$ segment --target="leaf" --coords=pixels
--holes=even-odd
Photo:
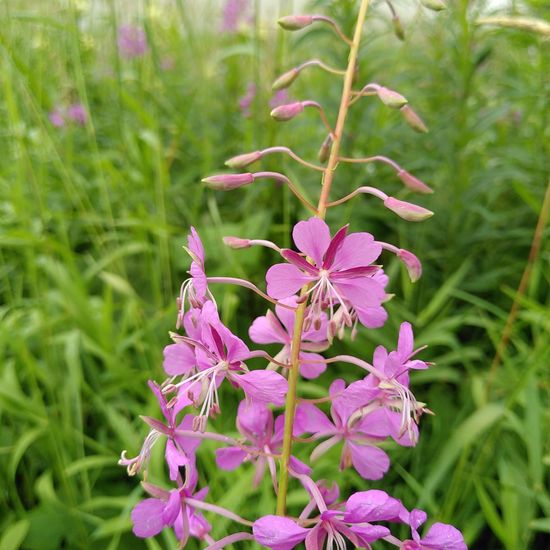
[[[28,532],[31,523],[26,519],[22,519],[6,528],[0,540],[0,550],[16,550],[20,547]]]
[[[544,20],[535,18],[521,17],[496,16],[477,19],[475,22],[476,25],[492,25],[502,27],[528,31],[550,37],[550,24]]]

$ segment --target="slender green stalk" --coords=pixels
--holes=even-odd
[[[299,374],[299,356],[307,299],[299,305],[295,315],[295,322],[291,348],[291,365],[288,382],[288,391],[285,406],[285,419],[283,447],[280,465],[279,484],[276,513],[284,516],[286,509],[286,500],[288,485],[288,474],[290,458],[292,447],[292,436],[296,404],[297,387]],[[350,49],[348,64],[345,75],[339,111],[329,158],[327,165],[323,173],[322,188],[317,210],[317,217],[324,219],[326,212],[329,194],[338,160],[339,151],[349,105],[353,80],[361,37],[369,0],[361,0],[354,36]],[[303,297],[307,291],[307,286],[300,291]]]

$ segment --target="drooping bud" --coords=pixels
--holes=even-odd
[[[313,16],[309,15],[290,15],[282,17],[278,20],[278,24],[285,30],[292,31],[299,30],[308,26],[313,23]]]
[[[200,180],[210,188],[216,190],[221,190],[226,191],[235,189],[245,185],[251,184],[254,180],[253,174],[249,173],[244,173],[240,174],[224,174],[211,176]]]
[[[332,141],[332,137],[329,133],[325,139],[322,144],[319,150],[318,154],[318,158],[319,162],[324,163],[328,160],[330,154],[330,150]]]
[[[397,175],[406,187],[415,192],[426,194],[434,193],[432,189],[420,180],[405,170],[402,169],[397,172]]]
[[[432,216],[433,212],[420,206],[404,201],[399,200],[392,197],[387,197],[384,201],[384,206],[389,209],[402,218],[408,221],[418,222],[426,219]]]
[[[441,0],[420,0],[421,4],[425,7],[431,10],[436,11],[441,11],[446,9],[446,7],[445,3]]]
[[[253,152],[247,153],[235,156],[229,159],[225,163],[225,165],[233,169],[237,169],[244,168],[249,165],[260,159],[262,155],[261,151],[255,151]]]
[[[392,16],[392,21],[394,32],[396,36],[399,40],[404,41],[405,39],[405,34],[403,26],[400,19],[396,14],[393,18]]]
[[[303,102],[295,102],[279,106],[272,110],[270,114],[275,120],[280,121],[286,121],[290,120],[299,114],[303,112],[304,108]]]
[[[237,237],[231,236],[224,236],[223,239],[224,244],[229,247],[235,249],[249,248],[252,246],[249,239],[245,239]]]
[[[402,107],[408,103],[407,99],[403,96],[395,91],[382,86],[376,90],[377,95],[384,104],[391,108],[398,109]]]
[[[427,133],[428,129],[422,120],[416,112],[408,105],[405,105],[399,109],[408,125],[414,130],[420,133]]]
[[[412,253],[404,249],[399,249],[397,253],[397,257],[403,262],[408,272],[411,282],[415,282],[421,277],[422,273],[422,266],[420,260]]]
[[[288,88],[296,79],[299,76],[300,72],[297,68],[294,68],[281,75],[273,82],[272,87],[272,91],[279,91]]]

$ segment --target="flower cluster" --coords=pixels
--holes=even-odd
[[[401,501],[380,490],[361,490],[341,499],[337,484],[315,479],[314,461],[333,447],[341,447],[339,469],[353,467],[362,480],[380,480],[391,466],[386,441],[409,448],[417,445],[421,415],[430,412],[425,403],[418,401],[410,388],[410,371],[429,368],[431,364],[417,357],[411,323],[402,321],[394,350],[378,345],[370,362],[365,357],[329,354],[333,340],[361,330],[380,327],[386,323],[389,280],[380,261],[383,251],[390,251],[403,263],[413,283],[423,274],[420,262],[412,252],[378,240],[368,232],[351,232],[348,224],[333,232],[324,220],[326,210],[364,193],[382,199],[384,206],[407,221],[420,221],[432,215],[428,209],[387,195],[377,188],[362,186],[340,200],[328,202],[328,195],[338,162],[382,162],[393,167],[408,190],[427,194],[431,189],[385,156],[351,159],[339,155],[341,131],[349,107],[362,96],[377,95],[387,107],[402,109],[408,102],[401,94],[374,83],[353,93],[352,87],[361,30],[367,3],[362,1],[354,41],[350,40],[332,19],[321,16],[288,16],[279,22],[286,30],[297,30],[316,22],[328,24],[350,48],[349,65],[345,71],[333,69],[318,61],[307,63],[277,79],[275,89],[286,89],[305,66],[314,65],[344,77],[343,100],[334,132],[318,102],[306,101],[276,106],[271,115],[285,122],[308,107],[317,109],[328,134],[321,147],[320,166],[299,158],[291,149],[281,146],[242,154],[226,162],[232,168],[242,169],[272,153],[283,153],[311,169],[323,173],[321,195],[317,207],[306,200],[289,178],[276,172],[250,172],[210,176],[203,181],[216,190],[229,190],[253,184],[260,179],[272,179],[285,184],[314,216],[295,223],[292,233],[294,248],[283,248],[268,240],[227,236],[223,242],[235,249],[264,246],[281,258],[265,274],[266,293],[250,281],[231,277],[209,277],[204,248],[197,231],[192,227],[185,248],[191,259],[188,279],[182,284],[177,301],[176,331],[169,334],[173,342],[165,347],[163,366],[166,376],[162,383],[148,382],[164,418],[141,417],[150,429],[137,456],[129,458],[124,451],[119,462],[132,475],[147,470],[153,446],[162,441],[170,489],[144,481],[143,487],[150,497],[135,505],[131,515],[137,537],[153,537],[167,527],[173,530],[182,548],[191,536],[206,542],[210,550],[215,550],[239,541],[253,541],[273,550],[287,550],[304,543],[308,549],[366,547],[382,540],[403,550],[465,550],[463,535],[451,525],[436,522],[422,535],[417,531],[428,518],[423,510],[407,508]],[[216,441],[215,461],[220,470],[236,470],[246,463],[254,468],[253,485],[257,487],[267,474],[277,497],[277,516],[264,509],[254,522],[206,500],[208,487],[197,488],[199,476],[197,453],[202,440]],[[255,345],[279,345],[276,354],[250,347],[221,321],[212,285],[233,284],[252,290],[275,307],[251,322],[248,336]],[[315,399],[301,398],[297,385],[321,376],[328,377],[333,363],[347,363],[359,374],[352,384],[333,377],[326,397]],[[232,387],[240,395],[236,418],[237,439],[214,430],[221,409],[220,392]],[[242,530],[215,541],[204,513],[223,516],[243,526]],[[300,485],[309,496],[305,508],[296,517],[286,514],[286,497],[289,483]],[[412,538],[397,538],[393,525],[409,525]],[[307,463],[297,457],[298,444],[310,454]],[[252,358],[264,363],[262,368],[250,368]]]

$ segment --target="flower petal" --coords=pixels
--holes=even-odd
[[[286,298],[291,296],[298,292],[303,286],[313,279],[309,276],[305,275],[302,271],[292,264],[275,264],[269,268],[266,274],[267,288],[268,295],[276,299]]]
[[[187,374],[196,366],[195,351],[191,346],[184,343],[168,344],[164,349],[163,354],[164,358],[163,363],[163,367],[166,373],[171,376]]]
[[[403,518],[408,518],[408,511],[399,500],[392,497],[385,492],[380,490],[369,490],[355,493],[349,497],[346,503],[344,521],[354,523],[359,523],[379,521],[403,521]]]
[[[179,467],[189,464],[189,459],[184,453],[177,449],[172,440],[170,439],[166,442],[165,456],[166,462],[169,468],[169,475],[171,480],[173,481],[177,480],[179,473]]]
[[[440,523],[434,523],[431,527],[425,537],[420,540],[421,545],[434,550],[467,550],[462,533],[452,525]]]
[[[360,277],[362,278],[339,280],[333,283],[334,287],[339,294],[350,302],[354,308],[374,308],[379,307],[387,295],[379,283],[370,277]]]
[[[348,441],[347,444],[351,450],[352,462],[355,469],[364,479],[376,480],[381,479],[388,470],[390,465],[390,460],[387,454],[377,447],[356,444]]]
[[[289,339],[287,333],[282,329],[281,325],[273,313],[270,310],[267,315],[258,317],[255,319],[249,329],[249,336],[252,341],[258,344],[264,344],[279,343],[286,344]]]
[[[322,264],[322,259],[330,244],[331,239],[329,227],[324,221],[313,216],[310,220],[298,222],[294,227],[293,232],[293,239],[297,248],[302,252],[313,259],[319,268]]]
[[[273,371],[263,370],[256,370],[240,375],[235,375],[231,376],[231,380],[237,383],[243,390],[249,399],[266,403],[272,403],[279,406],[284,404],[288,386],[287,380],[281,375]]]
[[[247,456],[247,452],[243,450],[239,447],[228,447],[226,448],[220,448],[215,450],[216,458],[216,463],[219,468],[230,471],[235,469],[240,466]]]
[[[300,352],[300,374],[307,379],[314,379],[318,377],[326,370],[327,366],[322,356],[316,353]]]
[[[295,422],[295,426],[299,427],[301,432],[316,433],[334,432],[336,428],[324,413],[311,403],[302,403],[296,408]]]
[[[382,249],[380,244],[376,242],[371,234],[364,232],[358,232],[347,235],[342,244],[336,252],[331,271],[338,271],[356,267],[367,266],[373,262],[380,256]]]
[[[273,427],[273,413],[266,407],[265,403],[255,401],[249,402],[244,400],[239,403],[237,417],[237,426],[240,432],[252,442],[259,440],[264,440],[266,436],[271,435]]]
[[[357,315],[359,320],[363,326],[373,329],[382,327],[385,323],[388,317],[386,310],[381,306],[377,307],[361,308],[356,308]]]
[[[162,500],[149,498],[138,503],[133,509],[131,513],[131,517],[133,524],[133,531],[135,535],[141,538],[146,538],[154,536],[161,532],[166,525],[163,518],[165,504]]]
[[[296,546],[305,539],[308,534],[309,530],[300,526],[294,521],[288,518],[274,515],[267,515],[254,522],[253,528],[253,532],[256,542],[273,550],[290,550]]]

